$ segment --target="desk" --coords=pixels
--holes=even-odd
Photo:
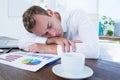
[[[68,79],[64,79],[57,76],[53,73],[51,69],[52,69],[53,66],[60,63],[60,61],[59,61],[55,63],[54,64],[45,66],[36,72],[32,72],[23,70],[9,66],[8,65],[0,64],[0,80],[66,80]],[[94,73],[92,77],[85,79],[83,80],[120,80],[120,65],[119,63],[115,63],[107,61],[101,60],[86,60],[85,64],[93,69]]]

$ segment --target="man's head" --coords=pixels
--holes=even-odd
[[[63,32],[60,21],[61,21],[60,14],[55,12],[55,13],[51,10],[50,9],[46,10],[45,10],[39,6],[33,6],[26,10],[25,13],[23,15],[23,21],[25,29],[29,32],[36,34],[40,36],[48,37],[63,36]]]

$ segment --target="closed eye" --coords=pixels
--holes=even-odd
[[[47,32],[43,35],[46,36],[48,35],[48,32]]]
[[[52,24],[48,21],[47,28],[47,30],[50,30],[52,28]],[[47,32],[46,32],[42,35],[40,35],[45,37],[49,35],[49,33]]]
[[[47,29],[51,29],[52,28],[52,24],[49,22],[48,21]]]
[[[48,32],[47,32],[42,35],[40,36],[46,37],[48,34]]]

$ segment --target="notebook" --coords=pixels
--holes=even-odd
[[[0,48],[18,48],[18,40],[13,38],[2,36],[0,36]]]

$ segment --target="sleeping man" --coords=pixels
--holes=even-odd
[[[26,34],[20,39],[19,44],[19,48],[24,49],[26,49],[31,52],[38,52],[56,54],[61,55],[61,53],[66,52],[74,51],[75,52],[79,52],[84,54],[86,58],[98,58],[99,56],[99,41],[97,32],[95,29],[95,28],[90,21],[89,18],[85,12],[81,10],[76,10],[68,11],[64,12],[64,15],[59,13],[60,12],[53,12],[52,10],[48,9],[46,10],[42,8],[39,6],[32,6],[25,11],[23,15],[23,22],[25,29],[29,32]]]

